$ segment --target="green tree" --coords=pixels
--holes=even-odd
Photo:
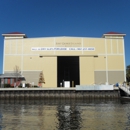
[[[127,82],[130,82],[130,65],[128,65],[126,69],[126,76]]]

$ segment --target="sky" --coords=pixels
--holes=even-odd
[[[3,33],[17,32],[21,32],[26,34],[28,38],[35,37],[45,37],[66,36],[87,37],[102,37],[103,34],[111,31],[118,32],[126,34],[125,39],[125,52],[126,66],[130,64],[130,60],[129,56],[130,52],[130,15],[130,0],[0,0],[0,56],[0,73],[2,73],[3,61],[3,42],[4,40],[2,36]]]

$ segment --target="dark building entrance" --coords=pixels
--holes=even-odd
[[[66,81],[70,81],[70,87],[75,87],[75,85],[79,85],[80,84],[79,81],[79,57],[77,56],[58,56],[57,59],[57,72],[58,70],[57,75],[57,86],[60,87],[61,85],[60,83],[62,83],[62,86],[63,88],[64,86],[63,82]]]

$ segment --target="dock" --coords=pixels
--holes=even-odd
[[[125,96],[129,97],[130,95],[130,86],[124,85],[119,85],[120,93],[121,91],[121,96]]]

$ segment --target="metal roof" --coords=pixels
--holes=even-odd
[[[25,80],[25,77],[18,73],[3,73],[5,74],[0,74],[0,79],[5,78],[3,79],[8,78],[18,78],[24,80]]]

